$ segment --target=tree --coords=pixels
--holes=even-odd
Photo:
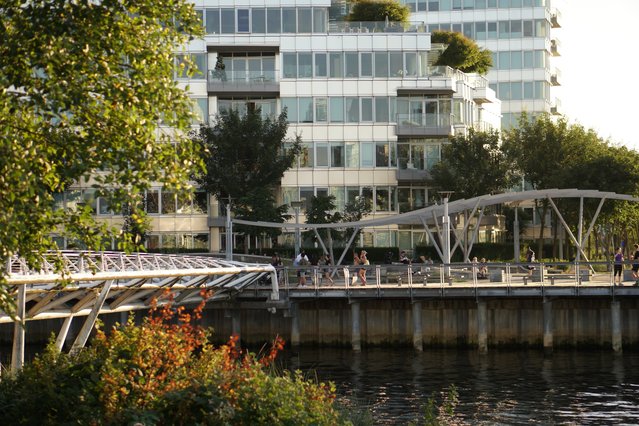
[[[477,132],[470,128],[468,136],[452,136],[449,143],[443,146],[441,161],[435,165],[431,171],[428,183],[435,190],[443,190],[454,191],[455,198],[467,199],[490,193],[500,193],[511,187],[513,181],[516,177],[513,173],[512,164],[501,150],[500,145],[499,132]]]
[[[442,52],[435,65],[449,66],[466,73],[473,73],[486,74],[493,65],[491,52],[487,50],[480,48],[475,41],[466,37],[462,34],[457,32],[443,31],[434,31],[431,36],[431,43],[442,43],[447,45],[446,49]]]
[[[638,154],[623,148],[612,147],[592,130],[585,130],[582,126],[571,124],[564,118],[554,121],[547,115],[541,115],[532,120],[526,114],[522,114],[518,127],[504,133],[503,149],[518,170],[535,189],[566,188],[591,189],[632,194],[637,193],[639,178]],[[538,257],[542,258],[542,233],[545,226],[546,213],[549,207],[547,200],[542,200],[541,205]],[[577,201],[565,201],[562,205],[562,211],[576,218],[579,210]],[[586,213],[594,214],[598,202],[585,201]],[[615,203],[607,203],[602,212],[602,217],[615,212]]]
[[[56,248],[49,233],[54,230],[78,239],[89,248],[100,249],[109,236],[116,236],[121,230],[97,224],[90,206],[64,210],[55,208],[54,197],[82,179],[97,190],[97,195],[106,198],[113,211],[119,211],[132,194],[140,194],[153,182],[158,182],[177,190],[186,188],[189,177],[200,164],[196,147],[185,134],[191,123],[192,102],[172,78],[175,71],[173,48],[202,33],[202,25],[191,3],[185,0],[106,0],[98,2],[57,0],[28,2],[3,0],[0,7],[0,157],[0,260],[19,253],[33,269],[37,270],[42,250]],[[161,118],[177,131],[157,136],[157,125]],[[6,273],[6,262],[0,261],[0,299],[7,294],[2,284]]]
[[[299,135],[292,139],[285,137],[289,126],[285,110],[276,119],[262,118],[260,108],[248,108],[245,115],[234,109],[222,112],[213,126],[203,125],[194,137],[202,146],[204,154],[205,172],[195,178],[201,187],[222,201],[226,201],[230,196],[232,210],[239,218],[254,221],[284,222],[287,218],[287,206],[275,206],[275,192],[285,171],[291,167],[301,150],[301,140]],[[266,232],[263,228],[251,227],[239,228],[250,235],[260,235]]]
[[[223,58],[219,53],[216,60],[215,68],[214,66],[214,68],[213,77],[223,82],[227,81],[227,77],[225,69],[225,65],[223,59]]]
[[[398,1],[392,0],[357,0],[352,6],[350,13],[347,18],[348,21],[356,22],[383,21],[387,20],[391,22],[407,22],[410,14],[409,6],[401,5]]]

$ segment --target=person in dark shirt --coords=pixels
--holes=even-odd
[[[634,244],[634,252],[632,256],[633,263],[632,264],[632,273],[633,277],[636,281],[635,280],[635,285],[639,285],[639,244]]]

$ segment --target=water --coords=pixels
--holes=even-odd
[[[316,376],[321,381],[334,381],[342,403],[348,407],[366,407],[372,413],[375,424],[386,425],[404,424],[417,419],[430,396],[446,389],[453,383],[459,392],[459,403],[455,409],[459,419],[468,424],[577,424],[581,425],[608,424],[639,424],[639,353],[628,352],[617,356],[610,351],[556,351],[548,356],[541,350],[490,350],[488,354],[480,355],[476,350],[429,350],[419,354],[408,348],[390,349],[368,348],[358,355],[347,349],[303,348],[286,354],[283,361],[291,368],[297,368]]]

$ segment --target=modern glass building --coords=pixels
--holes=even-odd
[[[262,0],[258,1],[200,0],[195,2],[207,34],[175,52],[178,63],[188,54],[200,70],[191,76],[175,75],[177,81],[189,90],[198,119],[192,124],[215,120],[217,114],[231,108],[241,111],[259,106],[263,115],[275,115],[287,108],[290,136],[301,134],[304,149],[296,165],[284,175],[278,199],[283,205],[298,201],[308,207],[312,196],[327,194],[335,196],[338,211],[356,197],[364,197],[372,206],[371,217],[383,217],[424,207],[429,197],[424,181],[431,167],[440,160],[442,144],[453,134],[464,134],[472,127],[482,129],[499,128],[501,104],[485,77],[431,65],[435,57],[427,27],[422,23],[405,27],[383,22],[349,23],[329,21],[330,0]],[[146,209],[153,221],[148,248],[205,248],[217,252],[225,247],[225,212],[220,203],[200,193],[192,200],[181,200],[157,187],[147,195]],[[414,228],[407,226],[365,230],[356,244],[369,246],[397,246],[408,248],[427,243],[422,224]],[[94,200],[97,214],[114,223],[123,220]],[[250,245],[268,246],[271,241],[250,241]],[[294,237],[292,232],[282,238],[292,246]],[[224,63],[224,72],[214,69],[217,63]],[[304,222],[305,207],[301,208],[300,222]]]
[[[557,29],[561,27],[561,15],[555,6],[556,0],[399,0],[410,8],[412,20],[425,22],[428,31],[443,30],[455,31],[462,33],[493,53],[493,68],[487,75],[491,87],[502,102],[502,129],[515,125],[522,110],[532,115],[545,112],[559,115],[561,104],[552,91],[552,87],[560,85],[562,73],[553,65],[553,58],[561,54],[561,45],[556,35]]]

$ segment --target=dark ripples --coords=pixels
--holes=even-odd
[[[358,355],[347,349],[321,349],[303,348],[286,356],[289,367],[314,372],[320,381],[335,381],[342,400],[346,406],[357,407],[365,406],[371,411],[376,424],[404,424],[417,418],[430,395],[446,389],[452,384],[457,387],[460,401],[456,410],[460,419],[470,424],[505,424],[510,425],[557,424],[599,425],[604,424],[639,424],[639,353],[626,352],[620,356],[608,351],[557,351],[549,355],[537,350],[522,350],[514,351],[492,350],[484,356],[473,350],[429,350],[419,354],[410,349],[390,349],[368,348]]]

